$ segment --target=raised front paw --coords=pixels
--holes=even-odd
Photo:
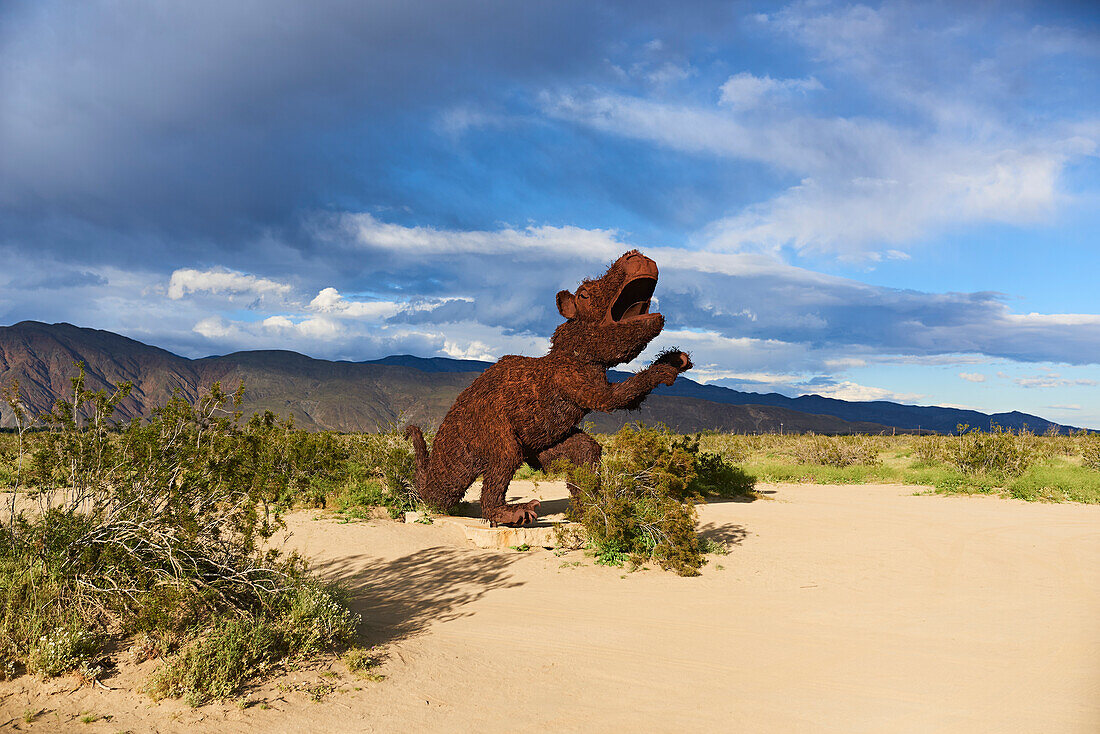
[[[660,353],[655,361],[655,364],[664,364],[674,367],[679,372],[687,371],[693,367],[693,365],[688,354],[682,351],[673,349]]]
[[[536,522],[538,517],[539,500],[532,500],[526,503],[517,505],[505,505],[489,513],[490,527],[501,525],[516,527]]]
[[[671,386],[674,382],[677,375],[692,368],[693,365],[688,354],[682,351],[676,350],[670,350],[660,353],[654,363],[662,372],[662,377],[661,382],[667,385]]]

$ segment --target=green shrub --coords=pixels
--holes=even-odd
[[[691,490],[704,497],[735,498],[754,498],[755,479],[741,468],[730,463],[724,454],[703,452],[696,454],[694,470],[696,475],[690,485]]]
[[[359,465],[368,468],[373,479],[381,485],[383,491],[378,503],[385,507],[393,518],[401,517],[406,512],[421,509],[422,503],[414,486],[415,468],[415,458],[409,442],[396,425],[383,432],[359,435],[352,453]]]
[[[913,456],[920,464],[931,465],[944,460],[944,438],[936,435],[929,435],[925,436],[918,436],[913,439],[914,443]]]
[[[91,660],[100,639],[82,631],[109,630],[116,639],[143,632],[173,640],[182,657],[168,666],[184,683],[160,686],[163,691],[183,691],[202,697],[225,695],[246,676],[265,672],[281,656],[307,654],[349,637],[355,619],[330,592],[319,591],[296,557],[284,557],[266,542],[283,524],[278,510],[285,499],[320,476],[337,477],[344,469],[343,450],[333,436],[310,436],[268,413],[243,422],[239,407],[243,386],[231,397],[216,383],[193,404],[176,395],[148,419],[119,426],[110,417],[130,386],[123,384],[113,392],[85,390],[83,367],[73,379],[73,401],[59,400],[52,411],[39,419],[51,429],[23,447],[24,413],[20,413],[20,458],[30,452],[27,475],[38,482],[34,492],[12,493],[7,525],[0,527],[0,663],[21,662],[30,671],[52,676],[75,668],[85,680],[101,673]],[[38,503],[32,510],[15,508],[17,494]],[[19,405],[17,388],[4,391],[9,403]]]
[[[1019,476],[1035,461],[1043,455],[1034,435],[1025,429],[1018,433],[1008,432],[995,424],[989,432],[969,430],[969,426],[960,424],[958,428],[958,434],[947,441],[944,451],[944,457],[947,462],[966,474],[986,474],[1004,476]]]
[[[348,650],[341,658],[350,671],[359,677],[374,681],[381,681],[383,676],[372,672],[381,662],[378,652],[374,649],[367,649],[356,647]]]
[[[696,477],[695,466],[699,442],[671,434],[668,430],[627,425],[604,446],[602,463],[597,472],[588,467],[568,468],[570,480],[578,488],[569,510],[570,519],[581,524],[599,564],[620,565],[628,559],[639,565],[649,559],[681,575],[697,575],[703,560],[696,531],[695,502],[702,498],[691,486]]]
[[[212,699],[224,699],[236,694],[249,680],[267,675],[281,661],[338,648],[353,641],[360,618],[344,607],[334,590],[304,582],[276,597],[272,607],[258,614],[244,617],[224,616],[194,636],[195,640],[156,671],[150,680],[147,690],[156,700],[168,696],[182,697],[191,705],[196,706]]]

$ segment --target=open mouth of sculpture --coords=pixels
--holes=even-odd
[[[619,322],[642,316],[648,315],[652,296],[657,283],[657,279],[649,276],[640,276],[631,280],[624,285],[609,312],[612,321]]]

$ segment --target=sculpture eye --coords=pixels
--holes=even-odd
[[[586,292],[579,292],[577,295],[581,298],[587,299],[590,295]]]

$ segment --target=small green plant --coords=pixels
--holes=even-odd
[[[415,460],[409,442],[396,424],[384,432],[359,436],[352,450],[357,464],[368,468],[382,488],[379,504],[385,507],[392,518],[400,518],[407,512],[422,509],[422,503],[414,486]]]
[[[753,498],[756,480],[741,468],[730,463],[724,454],[705,452],[696,452],[694,470],[695,476],[690,485],[691,490],[703,497],[730,498]]]
[[[700,540],[700,552],[706,555],[720,555],[725,556],[730,554],[730,548],[726,544],[711,538],[704,538]]]
[[[377,649],[365,649],[358,646],[347,651],[341,658],[350,671],[359,677],[376,682],[383,680],[385,677],[372,671],[382,663]]]
[[[524,544],[514,546],[510,546],[511,549],[520,552],[526,552],[531,550],[531,546],[526,543],[522,543]]]
[[[27,659],[27,668],[29,672],[38,674],[45,678],[55,677],[77,669],[89,663],[103,649],[100,637],[80,628],[75,622],[68,625],[56,628],[41,636],[32,647]]]

